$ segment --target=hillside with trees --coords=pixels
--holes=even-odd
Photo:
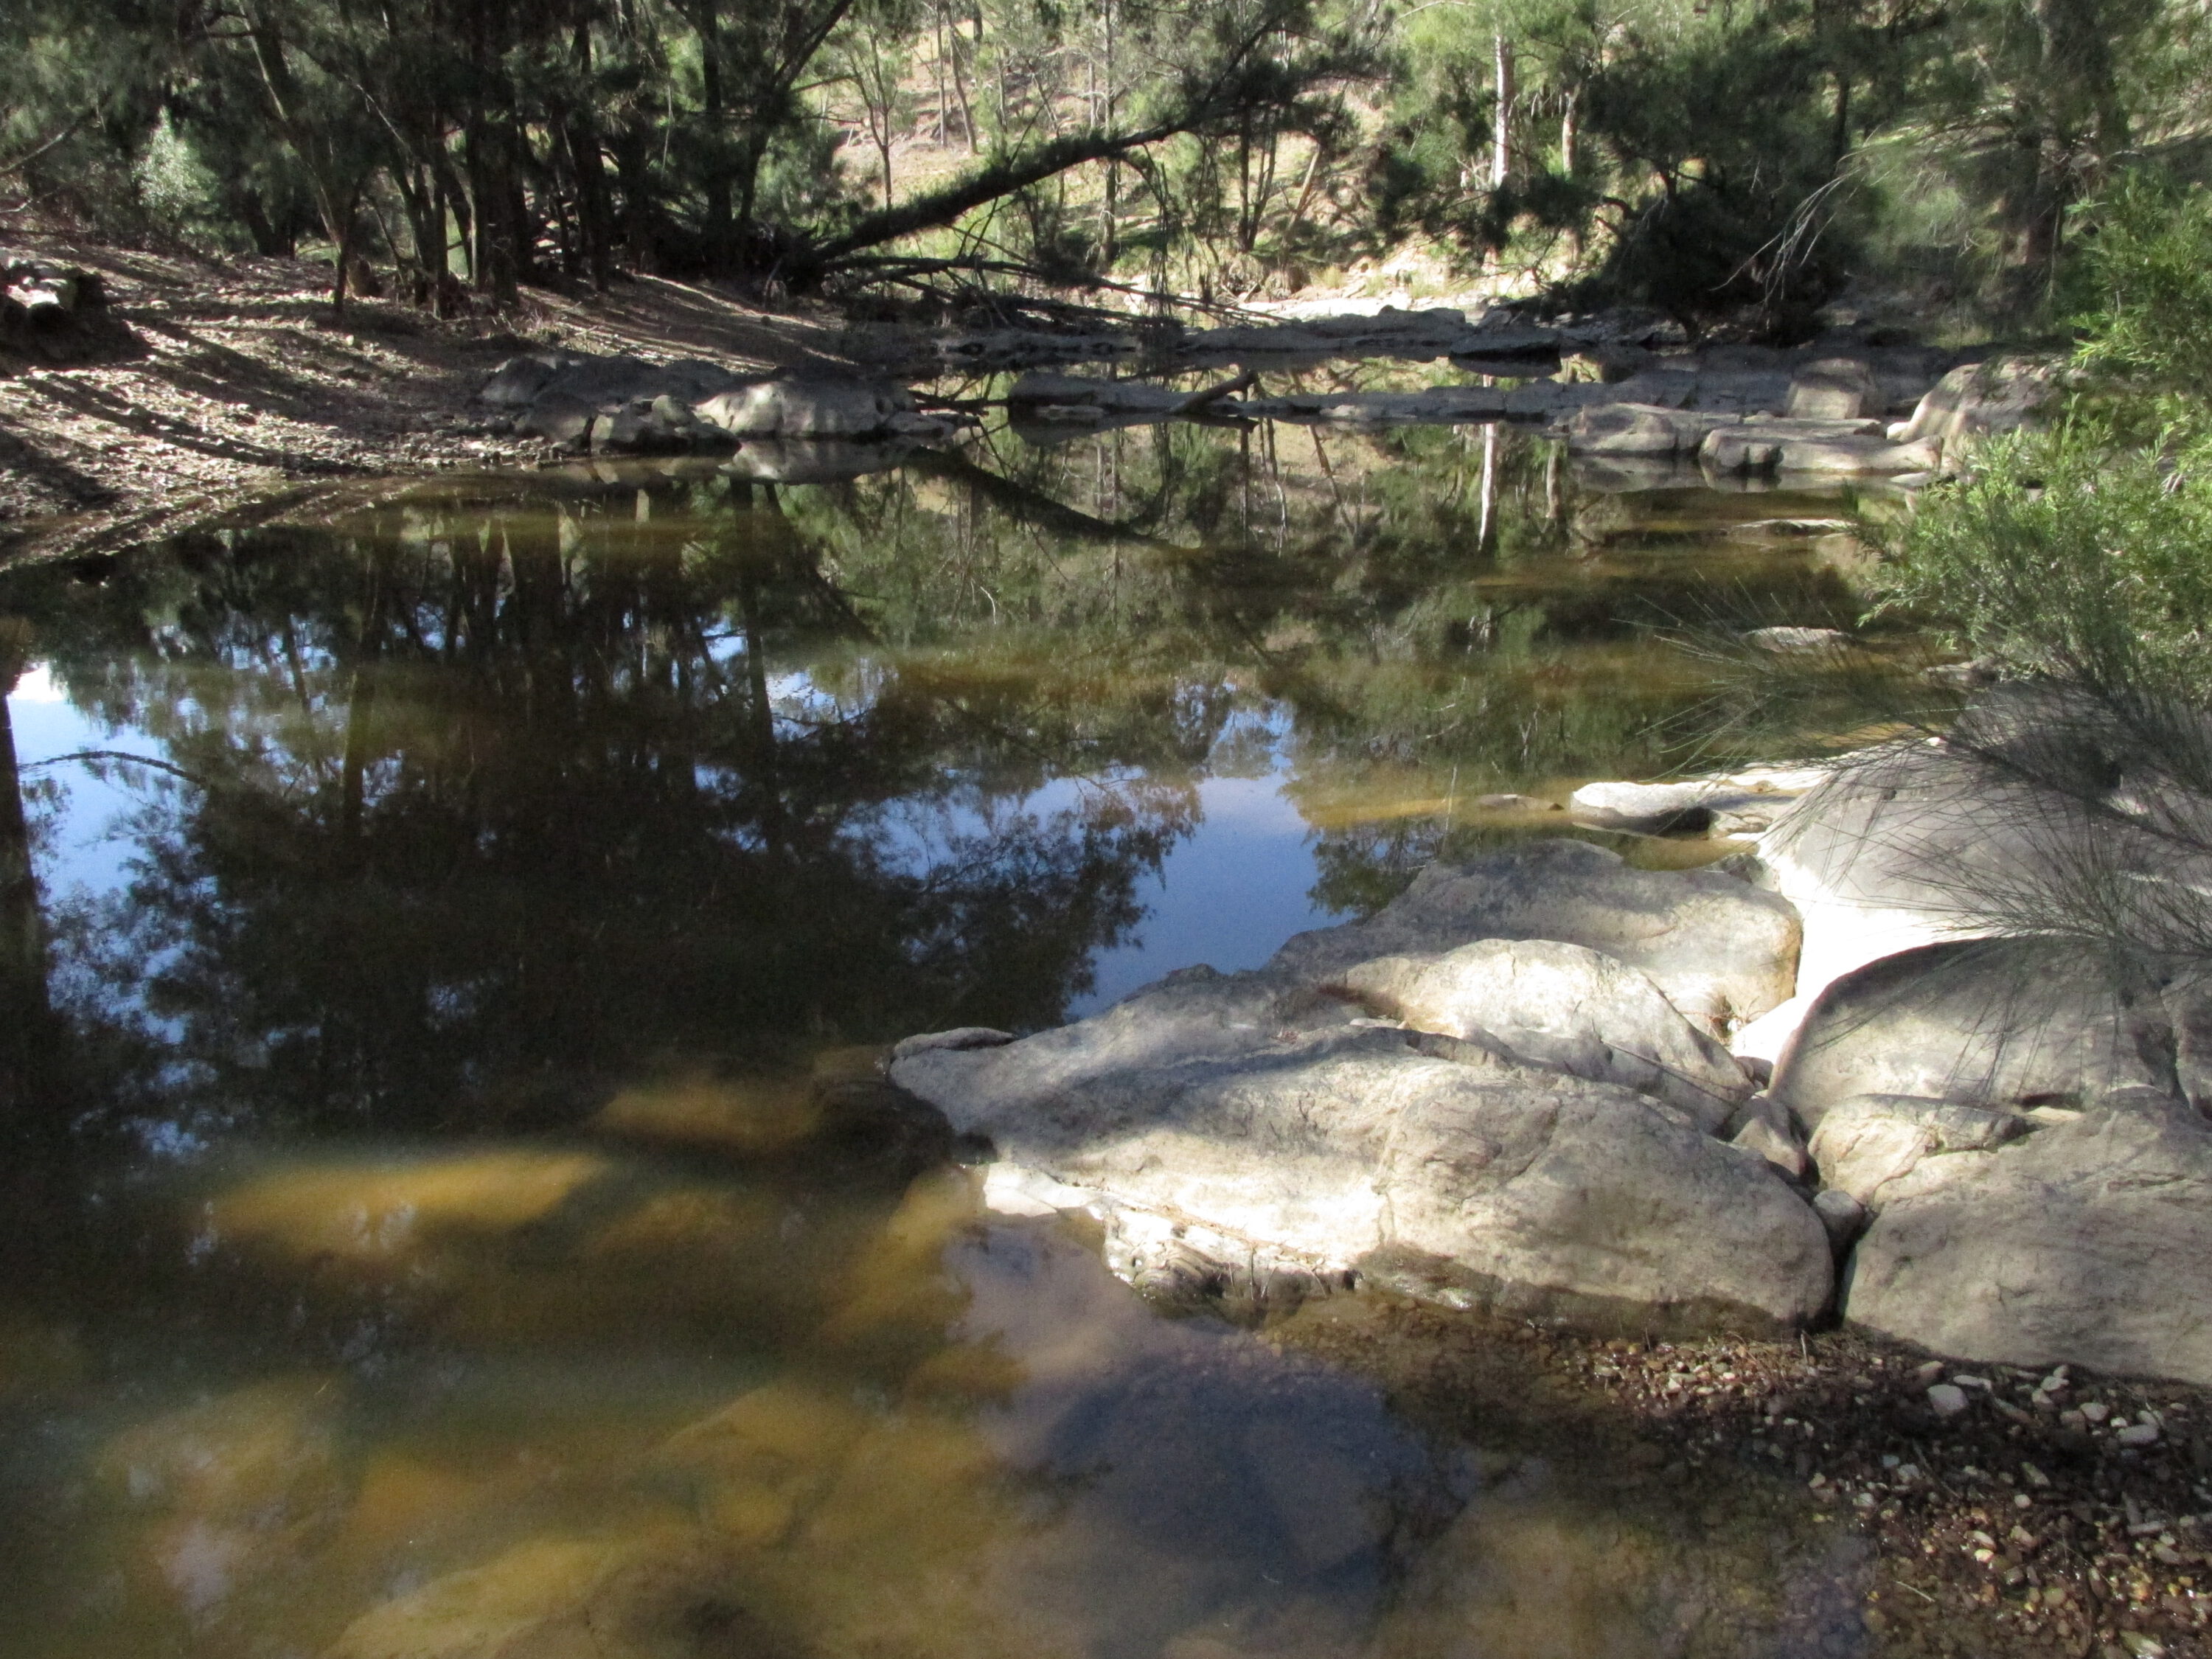
[[[2202,27],[2196,9],[2149,0],[27,0],[0,76],[0,224],[61,225],[114,241],[326,258],[340,303],[349,288],[389,292],[441,313],[507,301],[528,283],[605,288],[627,273],[725,280],[757,295],[879,296],[937,307],[986,295],[1280,295],[1410,252],[1437,269],[1506,278],[1569,303],[1656,304],[1695,328],[1727,318],[1784,337],[1853,280],[1881,285],[1964,329],[2045,319],[2074,210],[2126,164],[2193,175]]]

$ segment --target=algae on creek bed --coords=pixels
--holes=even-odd
[[[1802,536],[1681,534],[1698,510],[1726,526],[1835,509],[1784,497],[1591,497],[1533,443],[1483,444],[1449,429],[1368,435],[1178,426],[1025,451],[1001,431],[896,473],[771,491],[688,463],[408,484],[346,514],[197,532],[116,559],[0,572],[0,602],[66,702],[20,711],[46,938],[33,977],[65,1034],[20,1126],[25,1201],[3,1330],[27,1332],[0,1469],[10,1495],[0,1608],[47,1654],[319,1652],[351,1626],[359,1652],[561,1651],[597,1583],[637,1650],[1144,1653],[1523,1651],[1734,1651],[1785,1616],[1774,1550],[1832,1583],[1816,1533],[1683,1541],[1620,1472],[1556,1452],[1557,1433],[1412,1427],[1351,1364],[1284,1359],[1247,1334],[1156,1318],[1051,1229],[985,1222],[935,1146],[901,1133],[853,1047],[965,1021],[1029,1029],[1194,958],[1241,967],[1313,920],[1379,904],[1428,857],[1549,826],[1480,797],[1762,754],[1787,733],[1738,734],[1718,753],[1698,723],[1714,674],[1662,637],[1678,626],[1843,621],[1849,592]],[[465,1571],[521,1634],[419,1637]],[[160,1472],[199,1455],[270,1484],[219,1504]],[[780,1428],[737,1464],[684,1458],[748,1414]],[[1567,1617],[1550,1613],[1561,1555],[1614,1557]],[[88,773],[139,803],[110,827]]]

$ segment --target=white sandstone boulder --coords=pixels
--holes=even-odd
[[[1721,1045],[1688,1024],[1644,974],[1596,951],[1554,941],[1510,941],[1492,939],[1442,953],[1378,958],[1353,966],[1338,981],[1368,1005],[1416,1030],[1462,1039],[1496,1038],[1519,1057],[1577,1076],[1631,1088],[1679,1107],[1708,1133],[1717,1132],[1752,1091],[1751,1079]]]
[[[892,1081],[938,1108],[959,1132],[988,1138],[1003,1158],[1103,1196],[1113,1265],[1141,1284],[1169,1254],[1176,1271],[1231,1280],[1289,1267],[1323,1281],[1352,1273],[1454,1304],[1651,1328],[1784,1328],[1814,1318],[1827,1300],[1831,1268],[1827,1236],[1813,1211],[1762,1159],[1713,1139],[1684,1113],[1631,1090],[1531,1066],[1481,1046],[1380,1029],[1281,976],[1184,973],[1084,1022],[1000,1048],[922,1050],[891,1065]]]
[[[1863,1328],[1955,1358],[2036,1368],[2065,1363],[2115,1373],[2212,1384],[2212,1284],[2201,1269],[2212,1250],[2212,1131],[2191,1109],[2148,1092],[2129,1091],[2001,1150],[1929,1158],[1886,1188],[1884,1205],[1856,1248],[1843,1304],[1845,1317]]]
[[[1587,842],[1558,837],[1531,842],[1465,864],[1436,863],[1423,870],[1406,891],[1371,919],[1297,935],[1279,951],[1270,965],[1296,977],[1321,981],[1376,957],[1449,950],[1480,939],[1549,939],[1583,945],[1644,971],[1686,1019],[1717,1036],[1788,999],[1796,982],[1799,932],[1796,913],[1785,899],[1728,875],[1707,871],[1649,871],[1632,867],[1618,854]]]

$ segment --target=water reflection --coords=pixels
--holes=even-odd
[[[1397,1413],[1377,1382],[1302,1353],[1297,1319],[1265,1340],[1206,1322],[1158,1319],[1062,1223],[988,1218],[967,1172],[925,1174],[902,1195],[846,1204],[848,1226],[791,1228],[787,1195],[738,1176],[712,1178],[603,1150],[545,1145],[487,1152],[295,1152],[184,1181],[141,1201],[140,1223],[190,1258],[161,1323],[169,1360],[46,1397],[46,1434],[16,1442],[9,1457],[10,1608],[35,1656],[103,1652],[370,1656],[702,1655],[1365,1656],[1734,1652],[1786,1621],[1820,1543],[1802,1522],[1750,1509],[1730,1528],[1684,1530],[1671,1488],[1644,1483],[1597,1425],[1538,1423],[1542,1384],[1516,1378],[1472,1444],[1423,1430]],[[374,1322],[340,1310],[374,1283],[386,1300]],[[304,1299],[286,1321],[263,1297],[286,1285]],[[621,1293],[684,1280],[624,1314]],[[806,1287],[772,1307],[769,1271]]]
[[[1036,1028],[1189,960],[1243,967],[1316,917],[1377,904],[1436,852],[1547,826],[1542,807],[1485,798],[1705,758],[1757,757],[1778,730],[1712,734],[1713,672],[1661,637],[1669,628],[1843,620],[1845,544],[1799,533],[1832,503],[1589,491],[1543,447],[1501,433],[1182,427],[1113,430],[1039,450],[999,429],[872,476],[781,487],[692,462],[393,487],[335,513],[186,534],[118,559],[0,572],[0,670],[61,694],[0,731],[0,1054],[11,1275],[0,1297],[0,1613],[47,1655],[1071,1654],[1152,1656],[1636,1651],[1680,1609],[1662,1507],[1512,1443],[1472,1449],[1407,1425],[1374,1382],[1227,1330],[1154,1318],[1070,1235],[984,1218],[970,1180],[876,1079],[872,1044],[955,1023]],[[1731,1586],[1773,1582],[1785,1530],[1708,1556]],[[1834,717],[1818,702],[1788,710],[1793,735]]]

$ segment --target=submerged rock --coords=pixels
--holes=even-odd
[[[774,1630],[744,1604],[732,1547],[708,1531],[670,1528],[624,1537],[544,1538],[519,1544],[485,1565],[451,1574],[369,1611],[350,1625],[328,1652],[328,1659],[664,1659],[664,1656],[714,1656],[716,1659],[781,1659],[805,1650]]]

